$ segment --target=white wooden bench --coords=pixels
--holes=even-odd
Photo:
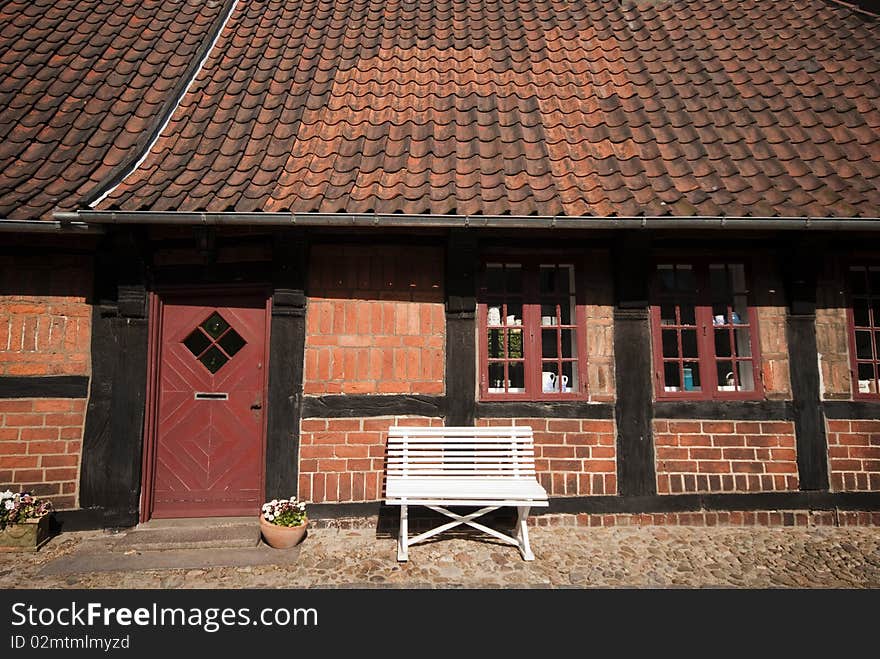
[[[532,429],[526,426],[470,427],[414,427],[396,426],[390,428],[388,437],[385,500],[388,505],[400,505],[400,525],[398,547],[398,561],[408,561],[408,547],[459,525],[465,524],[518,547],[524,560],[535,560],[530,548],[526,520],[531,506],[548,506],[547,493],[536,479],[534,463],[534,442]],[[408,505],[421,505],[447,516],[453,520],[414,537],[408,535]],[[513,535],[509,536],[473,520],[504,506],[517,507],[518,519]],[[451,506],[479,507],[475,512],[459,515],[447,509]]]

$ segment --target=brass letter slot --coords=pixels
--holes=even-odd
[[[228,393],[222,392],[195,392],[194,398],[197,400],[228,400]]]

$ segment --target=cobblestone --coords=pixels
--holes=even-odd
[[[476,535],[438,539],[411,547],[409,563],[397,563],[395,540],[369,529],[313,528],[298,549],[299,558],[278,565],[142,570],[138,571],[41,574],[41,569],[50,562],[82,551],[95,551],[112,538],[108,532],[63,533],[34,554],[14,553],[0,554],[0,588],[341,588],[352,587],[383,588],[834,588],[880,588],[880,527],[765,528],[623,527],[599,528],[569,527],[537,527],[531,531],[535,562],[522,562],[516,549]]]

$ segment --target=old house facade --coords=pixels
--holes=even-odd
[[[198,3],[11,1],[0,7],[3,139],[0,158],[0,488],[29,489],[54,499],[68,528],[129,525],[152,518],[252,514],[265,497],[298,493],[319,517],[373,516],[381,511],[386,428],[400,421],[437,425],[529,424],[535,429],[538,471],[552,503],[538,521],[574,523],[837,524],[880,521],[880,18],[834,0],[618,2],[535,0],[332,0]]]

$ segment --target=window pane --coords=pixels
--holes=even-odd
[[[701,391],[701,386],[699,374],[699,366],[697,362],[684,362],[682,371],[683,383],[683,390],[688,391]]]
[[[750,340],[750,330],[746,328],[734,330],[735,345],[736,351],[736,355],[740,357],[748,357],[752,356]]]
[[[716,371],[719,391],[734,391],[736,388],[736,380],[734,372],[733,362],[729,361],[720,361],[716,363]]]
[[[520,393],[525,391],[524,367],[522,362],[509,364],[510,387],[509,391],[513,392]]]
[[[754,366],[752,360],[746,361],[738,361],[736,365],[740,391],[752,391],[755,389]]]
[[[731,339],[729,330],[725,329],[717,329],[714,331],[715,339],[715,353],[716,357],[728,357],[732,356],[731,349]]]
[[[866,300],[855,300],[853,304],[853,311],[854,325],[858,327],[869,327],[869,307]],[[875,313],[874,315],[875,321],[880,320],[880,316],[877,315],[877,310],[875,307]],[[880,305],[878,301],[877,305]]]
[[[866,279],[867,269],[863,267],[851,267],[849,273],[849,287],[851,292],[855,294],[863,294],[867,293],[867,284]]]
[[[231,357],[235,355],[246,343],[242,337],[234,329],[230,329],[218,342],[218,345]]]
[[[561,324],[566,325],[570,325],[575,324],[574,317],[575,319],[575,303],[573,297],[570,297],[568,302],[562,302],[560,305]]]
[[[723,265],[717,264],[710,265],[710,285],[711,297],[714,304],[725,306],[731,302],[731,284],[727,268]],[[717,314],[725,312],[716,310]]]
[[[664,365],[664,382],[666,391],[679,391],[681,387],[680,371],[678,362],[666,362]]]
[[[561,334],[562,358],[573,358],[576,354],[576,330],[561,330]]]
[[[663,353],[663,357],[671,358],[680,356],[678,346],[678,334],[676,330],[662,330]]]
[[[579,391],[579,384],[577,380],[577,372],[574,362],[564,362],[562,366],[562,371],[561,384],[563,393],[570,393]]]
[[[545,304],[541,304],[541,324],[544,326],[556,325],[557,321],[557,305],[554,303],[549,303]]]
[[[215,311],[207,320],[202,323],[201,327],[214,339],[216,339],[229,328],[228,323]]]
[[[201,329],[197,328],[185,338],[183,342],[193,355],[197,357],[211,344],[211,340],[207,337]]]
[[[502,305],[490,305],[487,309],[487,325],[492,326],[501,326],[501,319]]]
[[[872,326],[875,328],[880,328],[880,296],[879,296],[873,300],[872,307]]]
[[[674,267],[671,265],[658,265],[657,267],[659,288],[662,293],[670,293],[674,291],[675,287],[675,278]]]
[[[676,313],[676,308],[674,304],[661,304],[660,308],[661,318],[661,324],[666,325],[673,325],[677,324]]]
[[[522,326],[523,310],[523,305],[518,302],[509,302],[506,306],[506,314],[503,319],[503,324],[510,326]]]
[[[868,288],[871,295],[880,295],[880,267],[872,267],[869,268],[868,278],[869,280]]]
[[[491,264],[487,266],[487,276],[486,278],[488,291],[492,294],[498,294],[504,291],[504,266]]]
[[[878,393],[876,375],[874,364],[858,364],[858,387],[859,393]]]
[[[856,351],[858,359],[872,359],[871,332],[867,331],[856,331]]]
[[[554,362],[543,362],[542,367],[541,379],[542,385],[542,391],[546,393],[557,392],[560,390],[560,380],[558,376],[558,365]]]
[[[685,303],[679,305],[680,324],[685,325],[696,325],[695,314],[695,305]]]
[[[687,294],[694,294],[696,291],[696,286],[695,279],[692,267],[689,265],[679,265],[676,269],[676,279],[677,289],[681,292]]]
[[[523,338],[522,329],[509,329],[507,332],[507,347],[509,359],[522,359],[524,355]]]
[[[542,295],[552,294],[556,291],[556,271],[555,267],[542,265],[540,268],[539,279],[539,289]]]
[[[682,357],[697,358],[698,356],[697,339],[697,330],[681,330],[682,342]]]
[[[495,393],[500,393],[504,391],[506,383],[504,379],[504,365],[500,363],[493,363],[488,365],[488,379],[490,392]]]
[[[491,359],[498,359],[504,357],[504,348],[503,343],[502,330],[498,329],[488,329],[488,357]]]
[[[541,334],[542,342],[542,356],[546,358],[553,358],[558,356],[557,345],[558,335],[556,329],[548,330],[544,329]]]
[[[523,278],[521,265],[516,264],[509,264],[505,267],[506,273],[506,289],[508,293],[515,294],[521,294],[523,289]]]

